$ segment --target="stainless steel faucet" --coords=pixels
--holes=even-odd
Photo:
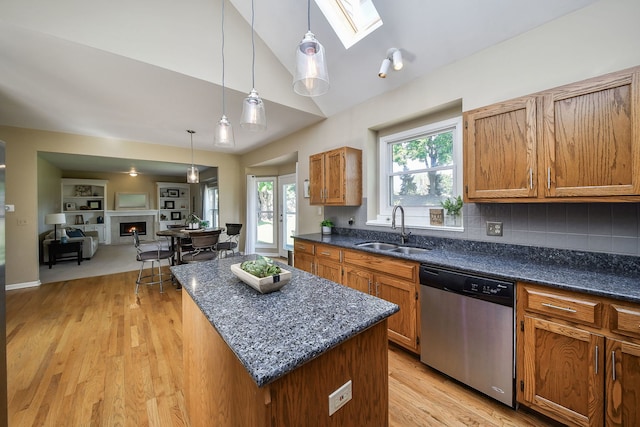
[[[401,230],[400,234],[401,238],[401,243],[403,244],[407,243],[407,240],[411,233],[406,233],[405,231],[404,210],[402,206],[400,205],[395,205],[392,212],[392,229],[396,229],[396,212],[398,208],[400,209],[401,213]]]

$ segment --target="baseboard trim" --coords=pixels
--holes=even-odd
[[[31,282],[26,282],[14,284],[6,285],[5,288],[6,291],[24,289],[28,288],[39,287],[41,284],[40,280],[35,281]]]

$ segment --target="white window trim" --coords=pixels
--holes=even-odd
[[[387,199],[389,188],[389,169],[390,165],[389,158],[390,153],[389,144],[418,137],[425,134],[436,133],[444,130],[453,128],[454,136],[453,153],[454,161],[453,174],[455,195],[462,195],[463,180],[462,173],[462,116],[445,120],[382,137],[379,140],[379,163],[381,171],[378,184],[379,192],[379,199],[378,213],[375,219],[369,219],[365,225],[391,227],[391,216],[393,207],[387,205]],[[405,226],[420,229],[432,229],[454,231],[464,231],[463,227],[453,227],[433,226],[429,225],[429,206],[425,207],[404,207],[405,213]],[[439,208],[438,205],[431,208]]]

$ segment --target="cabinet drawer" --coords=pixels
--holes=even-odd
[[[315,249],[315,254],[317,258],[327,259],[332,260],[338,262],[342,262],[342,252],[340,248],[332,246],[317,245]]]
[[[367,269],[402,278],[413,282],[417,282],[417,275],[418,263],[393,258],[385,256],[379,256],[358,251],[344,251],[343,256],[343,262],[367,268]]]
[[[298,241],[296,240],[294,244],[294,252],[297,253],[305,253],[311,255],[315,255],[315,246],[313,243]]]
[[[596,300],[592,300],[586,297],[569,295],[552,291],[541,291],[527,288],[525,306],[527,310],[538,312],[557,318],[566,319],[576,322],[600,327],[602,323],[602,303]]]
[[[633,337],[640,338],[640,307],[636,308],[628,307],[615,304],[610,305],[611,310],[610,315],[610,327],[613,332]]]

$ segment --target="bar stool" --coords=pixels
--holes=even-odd
[[[170,267],[173,256],[173,251],[169,249],[160,241],[152,242],[141,244],[137,230],[133,230],[134,245],[137,252],[136,259],[141,262],[141,266],[136,284],[135,293],[137,296],[140,284],[151,285],[160,284],[160,293],[163,293],[163,283],[166,281],[171,281],[171,274],[166,277],[162,272],[162,266],[161,261],[165,259]],[[143,276],[143,272],[146,262],[151,262],[150,274]],[[157,277],[154,271],[154,265],[156,261],[158,264],[158,270]]]
[[[226,229],[227,239],[224,241],[217,244],[217,250],[225,253],[225,257],[227,256],[227,252],[231,251],[233,256],[235,256],[238,245],[239,237],[241,229],[243,224],[231,223],[226,223]]]

